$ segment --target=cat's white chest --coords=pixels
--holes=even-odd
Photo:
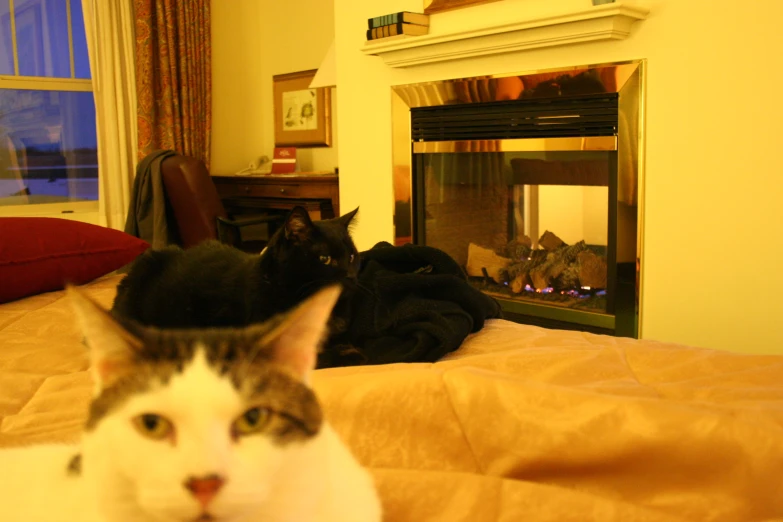
[[[276,481],[276,485],[270,498],[270,504],[259,521],[273,520],[277,522],[381,522],[381,505],[370,473],[360,465],[329,424],[325,422],[317,439],[305,447],[300,448],[288,458],[289,465]]]
[[[82,477],[67,472],[69,463],[78,452],[77,447],[66,445],[41,445],[30,447],[5,449],[0,452],[0,488],[3,500],[0,504],[0,520],[48,522],[77,520],[88,522],[104,522],[98,517],[94,502],[90,502],[88,490]]]

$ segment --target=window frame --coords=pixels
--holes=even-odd
[[[92,79],[75,78],[75,66],[73,36],[73,23],[71,11],[71,2],[82,0],[67,0],[66,6],[68,34],[70,77],[24,76],[19,75],[19,60],[18,56],[14,0],[0,0],[9,2],[11,38],[14,68],[14,75],[0,75],[0,89],[7,90],[30,90],[53,91],[82,92],[94,92]],[[29,203],[18,205],[0,205],[0,217],[23,216],[50,216],[61,213],[63,217],[74,217],[78,214],[81,220],[97,221],[98,205],[98,200],[91,201],[73,201],[57,203]],[[84,216],[85,213],[95,214],[93,216]]]

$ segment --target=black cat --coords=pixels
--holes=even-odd
[[[296,206],[288,215],[285,223],[272,237],[262,255],[246,253],[215,241],[208,241],[186,250],[176,247],[148,251],[139,257],[119,285],[111,313],[148,325],[169,328],[210,327],[237,327],[261,321],[290,308],[326,284],[334,282],[350,283],[356,279],[359,263],[358,253],[348,230],[359,208],[338,218],[313,222],[304,208]],[[346,304],[338,302],[335,314]]]

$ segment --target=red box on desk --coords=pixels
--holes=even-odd
[[[271,173],[275,174],[292,173],[296,172],[296,147],[276,147],[274,150]]]

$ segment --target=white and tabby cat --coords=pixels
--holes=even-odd
[[[380,522],[381,508],[370,474],[361,467],[322,416],[322,410],[308,382],[329,314],[339,294],[339,287],[322,290],[289,313],[245,329],[191,330],[161,330],[120,323],[76,289],[68,289],[91,351],[96,387],[80,446],[48,445],[0,450],[0,521],[143,522],[149,521]]]

